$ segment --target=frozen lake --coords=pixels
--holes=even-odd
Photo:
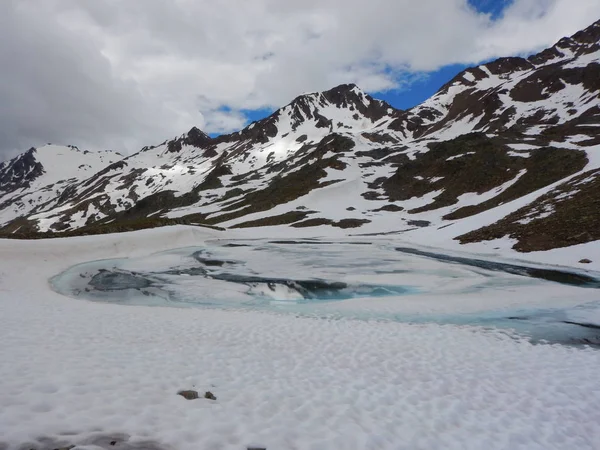
[[[544,341],[574,345],[600,345],[600,282],[594,273],[479,259],[456,255],[448,255],[398,246],[384,242],[304,240],[212,240],[199,247],[187,247],[154,254],[149,257],[92,261],[72,267],[51,280],[53,288],[60,293],[86,300],[134,305],[261,310],[309,317],[471,325],[515,330],[536,342]]]

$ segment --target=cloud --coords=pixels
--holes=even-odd
[[[600,3],[596,0],[513,0],[495,20],[461,0],[306,0],[299,2],[272,0],[148,0],[85,2],[78,0],[5,0],[0,3],[0,59],[4,64],[0,76],[0,159],[10,152],[47,142],[68,143],[92,149],[111,148],[132,152],[144,145],[154,144],[196,126],[208,132],[226,132],[245,125],[244,110],[278,107],[304,92],[326,89],[343,82],[355,82],[370,92],[404,88],[417,75],[453,63],[472,64],[494,57],[534,52],[588,25],[600,15]]]

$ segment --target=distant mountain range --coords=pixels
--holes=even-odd
[[[37,237],[40,232],[80,234],[126,230],[171,223],[203,224],[225,228],[283,226],[295,229],[324,226],[350,229],[353,234],[408,233],[425,228],[431,233],[443,232],[462,243],[509,239],[515,250],[527,252],[580,244],[600,239],[600,21],[530,58],[507,57],[463,71],[422,104],[404,112],[368,95],[355,85],[342,85],[327,91],[302,95],[268,117],[234,133],[212,138],[195,127],[178,137],[125,157],[115,152],[86,152],[72,146],[49,145],[28,151],[0,165],[0,232],[15,237]]]

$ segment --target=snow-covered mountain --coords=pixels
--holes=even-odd
[[[530,58],[507,57],[463,71],[422,104],[405,112],[363,93],[356,85],[342,85],[328,91],[302,95],[267,118],[253,123],[238,132],[214,138],[195,128],[176,138],[123,158],[114,153],[88,153],[69,147],[49,146],[31,150],[0,166],[0,223],[5,233],[58,232],[77,230],[92,232],[176,221],[232,227],[287,226],[293,229],[316,227],[354,228],[354,234],[399,233],[425,240],[456,240],[463,243],[503,239],[520,251],[542,250],[600,240],[600,21]]]
[[[49,144],[38,149],[32,148],[11,160],[0,164],[0,223],[10,222],[17,218],[29,216],[37,211],[53,208],[61,202],[61,197],[70,190],[71,186],[93,175],[107,165],[119,160],[124,157],[117,152],[109,151],[95,152],[83,151],[73,146],[61,146]]]

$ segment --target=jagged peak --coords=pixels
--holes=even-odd
[[[600,41],[600,23],[596,23],[591,26],[569,37],[563,37],[551,48],[563,49],[575,51],[582,49],[594,48],[598,48]]]
[[[334,87],[325,91],[320,92],[321,95],[328,98],[338,96],[346,96],[357,95],[363,97],[370,97],[359,87],[353,83],[348,83],[344,84],[341,84]]]
[[[317,127],[329,126],[334,117],[329,117],[325,109],[332,108],[348,111],[350,116],[355,120],[363,118],[369,119],[373,122],[379,120],[384,116],[398,111],[386,102],[380,100],[376,100],[353,83],[339,85],[325,91],[308,93],[297,97],[289,104],[277,111],[276,115],[287,111],[294,122],[294,127],[307,120],[315,120]]]
[[[26,161],[24,160],[35,162],[37,150],[35,147],[32,147],[27,150],[17,155],[12,158],[5,161],[0,162],[0,170],[5,170],[13,166],[20,161]]]
[[[517,72],[529,70],[563,59],[568,56],[573,57],[591,50],[600,49],[600,19],[585,29],[580,31],[569,37],[563,37],[552,46],[526,58],[516,56],[502,57],[481,65],[469,67],[459,73],[449,81],[443,85],[433,97],[437,96],[446,92],[448,88],[458,83],[466,85],[470,85],[483,78],[488,76],[488,72],[494,75],[503,76]]]
[[[375,99],[361,89],[354,83],[345,83],[324,91],[309,92],[296,97],[288,104],[278,109],[269,116],[249,124],[243,129],[228,135],[219,136],[213,140],[213,144],[242,139],[265,143],[271,138],[276,137],[280,129],[281,125],[294,131],[303,123],[312,122],[316,128],[327,128],[333,131],[340,123],[349,128],[353,128],[342,121],[349,120],[355,123],[362,120],[367,119],[374,123],[386,115],[393,115],[401,112],[384,101]],[[342,112],[337,114],[336,109]]]
[[[535,65],[540,66],[559,61],[566,58],[571,58],[595,51],[600,50],[600,20],[595,22],[584,30],[579,31],[571,36],[562,38],[552,46],[543,50],[536,54],[529,57],[528,60]]]
[[[210,140],[212,139],[209,135],[198,128],[194,126],[186,133],[186,135],[189,139],[196,140],[200,139],[205,140]]]
[[[341,108],[347,108],[353,105],[360,104],[367,106],[374,101],[379,102],[366,93],[354,83],[349,83],[345,84],[341,84],[330,89],[323,91],[308,92],[297,97],[282,109],[289,107],[317,102],[322,106],[329,104]]]
[[[213,139],[207,134],[198,128],[194,126],[188,132],[183,134],[177,138],[167,142],[167,152],[177,152],[181,151],[183,145],[186,145],[198,148],[203,148],[207,146],[212,144]],[[150,150],[150,147],[146,148]]]
[[[583,44],[587,44],[598,45],[600,40],[600,20],[598,20],[592,24],[588,27],[576,33],[569,38],[573,40]]]
[[[0,192],[4,192],[11,191],[19,187],[28,187],[33,180],[44,173],[44,168],[40,162],[36,159],[37,148],[31,147],[30,149],[11,159],[0,164]]]
[[[31,148],[12,159],[16,159],[24,157],[29,157],[29,156],[33,157],[34,154],[37,153],[37,149],[35,147],[31,147]]]

